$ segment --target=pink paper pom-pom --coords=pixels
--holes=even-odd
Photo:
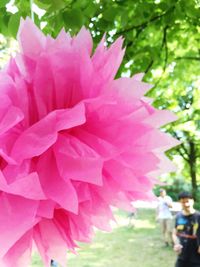
[[[84,27],[73,39],[63,31],[55,39],[45,35],[28,19],[21,21],[18,37],[21,51],[0,74],[0,167],[0,212],[0,266],[13,267],[29,267],[33,240],[42,256],[45,266],[49,267],[51,259],[55,259],[64,267],[66,248],[73,251],[76,246],[76,241],[87,242],[91,239],[92,225],[104,230],[110,230],[109,221],[113,217],[110,205],[131,210],[131,201],[150,198],[155,179],[161,173],[173,170],[173,166],[163,153],[168,149],[178,144],[178,142],[157,128],[173,120],[175,116],[168,111],[158,110],[152,107],[149,100],[143,96],[151,86],[140,81],[142,75],[137,75],[131,78],[114,79],[123,57],[122,42],[121,37],[109,48],[104,48],[104,39],[99,45],[93,55],[91,34]]]

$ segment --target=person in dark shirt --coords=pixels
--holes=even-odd
[[[195,210],[193,206],[194,204],[194,200],[191,194],[187,192],[181,192],[178,197],[182,207],[182,211],[176,215],[175,223],[175,227],[173,231],[174,250],[176,251],[178,255],[175,267],[200,267],[200,213]]]

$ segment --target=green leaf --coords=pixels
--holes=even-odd
[[[43,1],[39,0],[33,0],[36,1],[38,3],[42,4],[46,4],[47,5],[52,3],[52,0],[41,0]]]
[[[7,13],[5,16],[0,18],[0,33],[6,36],[10,35],[9,34],[7,25],[9,20],[9,16],[8,18]]]
[[[25,15],[24,16],[24,17],[29,16],[30,16],[31,12],[30,7],[30,2],[26,0],[27,1],[21,0],[17,1],[14,2],[16,2],[15,4],[18,8],[19,11],[20,9],[20,13]]]
[[[92,18],[94,15],[98,7],[97,5],[91,2],[90,2],[86,9],[84,10],[84,14],[89,17]]]
[[[165,22],[167,26],[168,25],[174,24],[175,16],[175,15],[174,11],[170,11],[172,12],[167,13],[163,18],[164,24]]]
[[[18,13],[11,15],[9,20],[8,25],[9,33],[10,33],[12,37],[16,38],[17,32],[19,27],[20,19],[20,14],[18,11]]]
[[[121,26],[124,27],[128,24],[129,20],[129,16],[127,16],[127,10],[123,10],[125,11],[121,12]]]
[[[107,28],[109,24],[106,20],[102,19],[100,19],[97,23],[97,27],[104,32],[107,31]]]
[[[59,10],[65,7],[65,2],[62,0],[52,0],[51,3],[51,5],[49,9],[48,8],[48,12],[54,12]]]
[[[115,18],[118,14],[119,10],[118,8],[110,7],[108,9],[103,12],[103,17],[106,21],[113,22]]]
[[[62,17],[62,13],[59,13],[58,16],[54,17],[52,17],[51,22],[48,26],[51,27],[52,36],[55,37],[56,37],[61,30],[63,27],[64,29],[64,22]]]
[[[65,11],[63,14],[63,17],[65,24],[67,27],[68,28],[72,28],[72,29],[76,28],[80,28],[83,24],[84,19],[83,16],[83,12],[82,14],[81,10],[77,9],[73,9],[69,11]]]
[[[88,8],[86,7],[90,4],[88,3],[91,2],[91,5],[93,1],[84,0],[80,0],[72,1],[74,0],[70,1],[73,3],[73,8],[76,9],[83,9]]]
[[[42,2],[38,0],[34,0],[34,3],[40,8],[45,10],[49,9],[49,8],[51,5],[51,1],[42,1]]]
[[[9,2],[11,1],[7,0],[1,0],[0,3],[0,8],[5,7],[5,5]]]
[[[200,130],[200,120],[196,120],[194,121],[198,130]]]

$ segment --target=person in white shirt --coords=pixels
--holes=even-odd
[[[172,238],[173,218],[170,208],[172,208],[172,201],[171,197],[167,195],[165,189],[160,189],[160,195],[158,198],[158,203],[156,211],[156,219],[159,221],[162,233],[165,246],[168,246],[173,244]]]

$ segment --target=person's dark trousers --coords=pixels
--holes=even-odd
[[[177,259],[175,267],[200,267],[200,263],[193,263],[179,259]]]

